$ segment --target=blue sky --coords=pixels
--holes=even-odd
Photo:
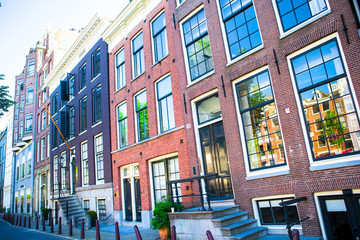
[[[21,73],[25,64],[25,57],[31,47],[35,47],[36,42],[42,39],[42,36],[49,22],[52,29],[56,30],[60,28],[67,29],[73,28],[78,29],[85,27],[95,14],[97,12],[101,13],[113,19],[117,16],[129,0],[0,0],[2,6],[0,8],[0,73],[5,74],[5,81],[0,82],[1,85],[10,85],[10,94],[14,95],[15,76]]]

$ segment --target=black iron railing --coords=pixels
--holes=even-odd
[[[173,206],[175,210],[175,204],[174,199],[176,199],[177,206],[177,210],[181,212],[180,203],[180,198],[185,197],[194,197],[198,196],[200,197],[201,205],[201,209],[202,211],[206,211],[205,207],[204,206],[204,196],[206,196],[206,198],[208,206],[208,211],[212,211],[212,209],[210,203],[211,199],[211,195],[208,190],[208,179],[210,179],[218,177],[218,175],[214,173],[215,174],[211,174],[182,179],[167,181],[167,185],[169,186],[170,194],[170,201],[172,202],[172,206]],[[199,191],[199,195],[194,193],[190,194],[179,195],[178,188],[178,184],[184,183],[189,181],[192,185],[194,181],[195,182],[198,182]],[[203,193],[202,180],[204,181],[205,191],[205,193]],[[173,194],[173,188],[175,188],[175,197]]]

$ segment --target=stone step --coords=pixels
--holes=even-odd
[[[267,235],[267,228],[265,227],[255,227],[257,228],[250,229],[246,231],[232,236],[227,239],[229,240],[255,240],[266,235]]]
[[[229,199],[225,200],[217,200],[211,201],[211,204],[210,202],[211,207],[226,206],[235,206],[236,204],[235,205],[235,200],[233,199]],[[208,204],[206,201],[204,204],[205,208],[208,208]]]
[[[225,216],[231,214],[235,213],[240,212],[240,209],[238,205],[234,205],[236,206],[219,207],[214,208],[214,210],[212,212],[212,217],[213,219]]]
[[[226,226],[227,227],[222,227],[221,230],[223,236],[232,236],[246,231],[250,229],[258,227],[257,226],[257,220],[253,219],[248,219]]]
[[[248,212],[242,211],[239,212],[227,215],[217,218],[213,219],[212,222],[214,223],[214,227],[216,227],[221,228],[235,223],[238,222],[248,219]]]

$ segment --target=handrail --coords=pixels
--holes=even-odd
[[[218,177],[218,174],[214,173],[210,174],[193,177],[167,181],[167,185],[169,185],[170,189],[170,198],[172,205],[173,208],[175,208],[174,198],[176,198],[177,206],[177,210],[181,212],[180,203],[180,197],[200,196],[202,211],[206,211],[205,207],[204,206],[204,195],[206,195],[207,199],[208,207],[208,211],[212,211],[212,209],[210,203],[211,199],[211,195],[208,191],[207,181],[209,179]],[[190,182],[194,182],[195,181],[199,182],[198,183],[199,189],[199,194],[193,194],[179,195],[178,190],[177,184],[179,183]],[[204,180],[205,189],[205,193],[203,193],[202,185],[202,181],[200,180]],[[175,196],[173,196],[173,184],[175,184]]]

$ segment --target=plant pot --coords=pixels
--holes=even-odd
[[[168,239],[169,235],[169,228],[165,228],[167,227],[163,228],[160,228],[159,230],[160,238],[163,240],[164,240]]]

